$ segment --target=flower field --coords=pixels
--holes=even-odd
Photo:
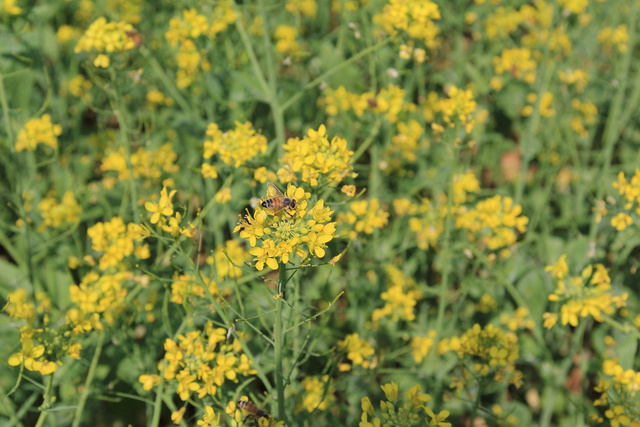
[[[640,426],[640,227],[640,42],[640,3],[636,0],[450,0],[280,0],[276,1],[0,0],[0,405],[1,426],[538,426]]]

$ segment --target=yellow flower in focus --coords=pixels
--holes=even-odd
[[[145,208],[148,212],[152,214],[150,218],[151,224],[155,224],[159,222],[162,216],[168,217],[174,214],[173,205],[171,201],[173,197],[177,190],[172,190],[168,195],[166,187],[163,187],[160,194],[160,200],[156,203],[149,201],[145,203]]]
[[[290,182],[294,181],[296,173],[300,173],[303,182],[308,182],[313,188],[321,183],[339,184],[345,177],[355,177],[351,161],[352,151],[348,150],[346,140],[335,136],[330,142],[326,135],[326,127],[322,124],[317,130],[309,129],[306,136],[301,139],[297,138],[290,138],[284,146],[285,153],[281,161],[284,166],[278,172],[278,176],[284,175],[289,178],[284,182]]]

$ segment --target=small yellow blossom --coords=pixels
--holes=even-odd
[[[40,119],[31,119],[25,124],[24,128],[19,131],[15,147],[17,151],[29,150],[34,151],[40,143],[55,149],[57,148],[57,138],[62,132],[62,127],[59,125],[55,125],[51,122],[51,118],[49,114],[44,114]]]

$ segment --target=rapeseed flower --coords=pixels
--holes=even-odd
[[[76,200],[72,191],[66,191],[59,204],[54,195],[45,197],[38,205],[38,209],[42,216],[43,220],[42,224],[37,228],[40,233],[48,228],[58,228],[66,224],[73,224],[79,221],[80,216],[82,209]]]
[[[607,270],[603,264],[589,265],[583,269],[580,275],[565,278],[568,267],[566,263],[566,255],[563,255],[557,263],[546,267],[546,271],[551,271],[553,276],[558,279],[554,293],[548,295],[548,300],[561,303],[560,312],[560,322],[564,325],[578,326],[579,318],[592,317],[599,322],[603,321],[602,315],[610,316],[615,313],[616,309],[626,306],[627,292],[614,297],[611,292],[611,280]],[[545,313],[545,327],[550,328],[554,326],[559,316],[555,313]]]
[[[11,355],[8,360],[9,366],[16,366],[23,365],[26,369],[45,375],[53,373],[63,364],[63,359],[68,356],[79,360],[82,347],[77,341],[76,335],[82,331],[75,331],[73,323],[67,322],[59,326],[51,327],[52,304],[47,294],[40,292],[35,293],[35,303],[29,297],[24,289],[19,289],[8,295],[7,300],[6,313],[15,321],[28,323],[20,328],[20,334],[21,350]],[[41,316],[40,328],[35,327],[38,316]]]
[[[286,56],[290,56],[301,50],[300,45],[296,42],[297,31],[296,27],[287,25],[280,25],[275,29],[274,37],[276,40],[275,50],[280,53],[284,54]]]
[[[376,427],[389,425],[400,426],[419,425],[449,427],[452,425],[445,420],[449,415],[449,411],[442,411],[436,414],[425,404],[433,399],[430,395],[421,393],[421,385],[416,385],[412,387],[404,393],[404,397],[399,397],[399,386],[393,382],[380,386],[387,400],[379,403],[380,410],[377,416],[375,408],[367,396],[361,398],[361,406],[362,412],[359,427]]]
[[[427,48],[432,49],[436,48],[439,44],[438,36],[440,31],[433,21],[441,19],[440,11],[437,4],[428,0],[390,0],[383,8],[381,13],[374,15],[373,22],[381,27],[384,32],[392,36],[398,35],[402,37],[406,37],[422,42]]]
[[[536,69],[537,65],[535,61],[531,50],[527,48],[511,48],[509,49],[504,49],[501,54],[493,59],[494,70],[497,75],[501,75],[505,73],[510,73],[515,79],[523,80],[528,83],[533,83],[536,78]]]
[[[383,292],[379,298],[386,303],[382,308],[376,309],[372,312],[371,318],[375,325],[382,319],[386,317],[390,317],[394,323],[403,320],[409,322],[415,320],[415,316],[414,309],[422,295],[421,291],[417,289],[415,283],[412,278],[408,276],[395,266],[390,265],[385,268],[390,282],[386,291]]]
[[[51,118],[49,114],[44,114],[41,118],[29,120],[19,132],[15,146],[16,151],[23,151],[25,150],[34,151],[40,143],[54,149],[57,149],[57,137],[61,135],[62,131],[62,126],[51,123]]]
[[[337,185],[345,178],[349,177],[354,178],[358,175],[354,173],[351,157],[354,153],[348,149],[346,140],[339,137],[333,137],[330,142],[326,135],[326,128],[323,124],[317,130],[309,129],[306,136],[302,138],[290,138],[284,145],[284,154],[280,162],[284,165],[277,173],[281,182],[293,182],[299,174],[302,181],[313,187],[326,184]]]
[[[617,359],[606,359],[603,363],[598,385],[593,389],[600,394],[598,398],[594,400],[594,405],[604,407],[604,415],[609,421],[611,425],[625,426],[628,425],[635,427],[640,417],[640,404],[637,398],[637,394],[640,389],[640,372],[630,369],[625,370],[619,363]],[[591,418],[597,417],[594,413]],[[605,421],[601,418],[601,422]]]
[[[294,411],[299,412],[305,410],[309,413],[312,413],[317,410],[324,411],[334,406],[336,402],[335,387],[333,384],[333,380],[330,380],[328,375],[323,375],[322,378],[312,377],[304,377],[301,382],[304,392],[302,400],[296,407]]]
[[[352,369],[352,366],[361,366],[365,369],[374,369],[377,365],[377,356],[375,356],[375,351],[372,345],[364,339],[360,338],[358,333],[355,333],[348,335],[342,340],[338,342],[338,348],[346,353],[347,358],[352,364],[344,363],[340,363],[337,367],[342,371],[348,371]]]
[[[249,253],[254,256],[255,266],[259,271],[263,270],[265,265],[273,269],[278,269],[278,262],[286,264],[294,254],[303,259],[307,259],[311,257],[323,258],[325,254],[325,249],[329,241],[336,237],[336,222],[329,222],[333,213],[329,208],[324,206],[324,200],[318,200],[312,209],[307,209],[307,204],[311,194],[306,192],[302,189],[289,184],[286,192],[283,196],[297,201],[294,209],[282,209],[278,212],[270,213],[261,207],[257,207],[253,215],[249,213],[240,219],[234,231],[240,233],[240,237],[248,240],[251,247]]]
[[[350,210],[345,213],[340,212],[337,217],[337,221],[339,225],[341,235],[346,234],[352,240],[356,239],[359,233],[363,233],[369,235],[373,234],[374,230],[380,229],[387,225],[389,216],[388,212],[380,207],[380,204],[377,198],[374,198],[369,201],[365,200],[357,200],[350,203],[349,206]]]
[[[140,243],[145,239],[145,232],[137,225],[133,223],[126,225],[120,217],[115,217],[107,222],[98,222],[87,230],[87,234],[92,240],[92,249],[103,254],[99,258],[99,264],[100,270],[105,270],[110,267],[116,267],[127,257],[133,255],[140,259],[147,259],[150,255],[148,246]]]
[[[285,6],[285,10],[293,14],[299,13],[304,16],[313,17],[317,14],[317,4],[316,0],[288,0]]]
[[[207,128],[206,134],[208,138],[204,142],[204,147],[203,158],[206,160],[216,155],[225,165],[232,165],[237,168],[250,161],[260,154],[265,154],[267,150],[267,139],[262,135],[257,133],[250,122],[243,123],[235,122],[236,128],[225,132],[221,131],[216,123],[209,124]]]
[[[161,183],[163,176],[172,175],[180,171],[180,168],[177,162],[177,153],[174,151],[171,143],[165,143],[161,147],[154,149],[139,148],[129,156],[129,161],[131,168],[131,173],[127,163],[127,156],[124,149],[120,148],[116,151],[108,151],[104,156],[100,165],[100,170],[108,175],[103,180],[105,187],[111,189],[116,182],[122,182],[129,181],[131,176],[136,179],[141,179],[144,187],[152,187]],[[109,172],[115,172],[117,175],[114,180],[110,176]]]
[[[211,321],[207,321],[203,329],[177,335],[176,339],[166,338],[164,346],[166,353],[157,366],[159,372],[163,374],[165,380],[174,385],[176,393],[182,401],[187,401],[193,392],[201,399],[208,395],[215,397],[219,388],[228,381],[238,383],[238,375],[247,376],[256,374],[245,354],[240,354],[242,348],[237,338],[229,343],[226,338],[226,330],[222,328],[216,328]],[[151,380],[147,374],[138,378],[142,384],[151,385],[157,383],[154,376]]]
[[[507,382],[519,387],[521,380],[522,374],[515,369],[515,363],[519,356],[518,336],[511,332],[506,332],[490,324],[483,328],[478,324],[476,324],[459,337],[445,338],[438,343],[438,353],[443,354],[450,351],[455,352],[459,359],[477,375],[484,377],[491,376],[497,382]]]
[[[135,30],[131,24],[123,21],[119,22],[108,22],[105,17],[100,17],[89,26],[76,45],[74,53],[87,52],[96,54],[94,61],[94,66],[98,67],[107,68],[110,62],[109,54],[116,52],[122,52],[136,48],[136,42],[134,37],[130,36]]]

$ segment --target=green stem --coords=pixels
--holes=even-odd
[[[480,406],[481,397],[482,393],[483,385],[482,377],[478,382],[478,388],[476,398],[473,405],[469,423],[470,427],[475,425],[474,421],[478,410]]]
[[[48,414],[48,409],[52,402],[50,400],[50,394],[52,389],[53,379],[53,374],[49,374],[49,378],[45,392],[43,396],[43,402],[40,408],[40,415],[35,426],[36,427],[42,427],[45,421]]]
[[[629,49],[623,58],[616,79],[618,83],[617,91],[612,102],[603,133],[604,146],[602,160],[602,172],[600,176],[607,180],[610,172],[614,148],[624,125],[621,120],[623,113],[623,104],[627,96],[626,90],[628,83],[632,49]],[[635,18],[637,7],[633,5],[629,18],[630,38],[632,41],[635,33]],[[601,199],[605,190],[604,186],[600,186],[597,198]],[[636,106],[629,104],[625,110],[634,110]]]
[[[3,119],[5,123],[5,127],[7,135],[7,145],[8,151],[12,152],[14,151],[13,140],[13,134],[10,121],[9,110],[4,83],[4,76],[0,73],[0,106],[2,107],[3,115]]]
[[[153,427],[157,427],[159,425],[161,412],[162,412],[162,404],[164,393],[164,371],[166,364],[166,362],[163,366],[162,372],[160,373],[161,383],[158,385],[157,390],[152,418],[149,426]]]
[[[97,345],[85,382],[83,391],[77,406],[72,427],[78,427],[82,419],[82,414],[87,399],[90,393],[92,380],[94,379],[98,362],[104,341],[105,335],[104,331],[100,331]]]
[[[436,330],[438,339],[443,336],[442,326],[443,325],[445,309],[447,304],[446,299],[446,294],[449,287],[449,278],[451,270],[451,233],[453,218],[452,212],[453,208],[454,182],[455,170],[458,148],[453,140],[449,143],[450,159],[449,163],[450,169],[450,174],[448,178],[447,199],[447,210],[445,220],[441,259],[442,269],[442,278],[440,286],[439,295],[438,309],[436,321]],[[433,364],[431,364],[431,372],[437,372],[437,368],[438,358],[435,358]]]
[[[282,354],[283,343],[282,322],[283,297],[276,300],[276,309],[274,329],[274,342],[275,340],[274,351],[275,362],[274,377],[277,394],[277,414],[278,420],[283,421],[286,425],[284,392]],[[279,274],[278,293],[284,293],[284,284],[287,278],[285,265],[281,264],[279,270]]]

